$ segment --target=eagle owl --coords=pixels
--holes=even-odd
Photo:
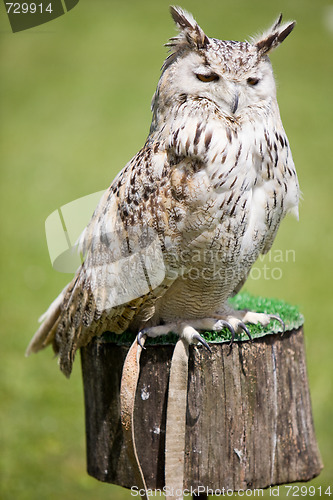
[[[160,78],[152,102],[152,122],[147,140],[143,147],[121,171],[102,197],[78,244],[84,260],[73,279],[51,305],[41,319],[42,323],[29,345],[27,355],[51,344],[58,355],[61,370],[69,377],[76,350],[107,330],[120,334],[126,331],[136,332],[139,344],[143,335],[154,336],[175,332],[191,343],[200,342],[209,348],[199,331],[228,329],[234,334],[242,330],[249,333],[246,323],[268,324],[276,316],[248,311],[234,311],[228,303],[229,298],[240,290],[258,256],[270,249],[281,221],[288,212],[298,213],[299,188],[288,140],[281,122],[272,67],[268,56],[293,30],[295,22],[282,23],[282,14],[267,32],[250,42],[224,41],[207,36],[190,14],[178,7],[171,7],[171,13],[179,33],[167,43],[170,52],[163,65]]]

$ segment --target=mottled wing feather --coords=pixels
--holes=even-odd
[[[84,261],[74,278],[46,313],[44,321],[29,345],[27,353],[35,352],[51,343],[55,351],[59,356],[60,367],[66,375],[70,374],[75,353],[78,348],[87,344],[93,336],[98,335],[107,330],[117,333],[123,333],[136,317],[143,323],[153,315],[155,299],[165,293],[172,279],[160,280],[159,286],[151,287],[146,283],[147,293],[141,293],[135,289],[138,279],[131,267],[133,260],[126,265],[126,259],[130,259],[132,255],[128,235],[132,238],[132,246],[139,243],[138,239],[143,232],[150,230],[147,238],[160,241],[159,259],[164,246],[164,237],[168,232],[168,217],[169,200],[165,199],[166,191],[158,192],[167,185],[165,165],[166,153],[159,153],[156,143],[153,150],[149,144],[135,156],[116,178],[110,187],[103,195],[91,219],[80,240],[80,250],[84,256]],[[129,285],[133,284],[132,294],[137,294],[130,300],[125,300],[113,306],[109,298],[115,280],[118,288],[126,278]],[[121,274],[125,267],[130,273],[126,276]]]

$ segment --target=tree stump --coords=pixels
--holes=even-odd
[[[306,367],[303,333],[302,327],[283,334],[270,334],[250,342],[237,342],[231,347],[225,343],[211,343],[212,354],[200,346],[190,346],[185,445],[184,488],[196,491],[199,486],[215,490],[230,489],[235,490],[261,488],[298,481],[308,481],[319,474],[322,466],[314,431]],[[123,365],[129,346],[113,344],[102,337],[95,339],[81,351],[86,417],[87,466],[89,474],[99,480],[129,488],[135,485],[134,475],[126,453],[120,418],[119,390]],[[147,349],[141,354],[141,368],[135,403],[135,430],[137,450],[148,489],[163,488],[165,483],[164,470],[165,435],[169,369],[174,345],[150,345],[146,344]]]

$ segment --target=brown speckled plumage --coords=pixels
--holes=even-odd
[[[145,145],[118,175],[102,198],[81,238],[80,248],[86,258],[75,277],[50,307],[27,352],[35,352],[51,343],[59,356],[61,370],[69,376],[76,350],[107,330],[121,334],[128,329],[139,332],[143,327],[149,336],[177,329],[191,340],[195,328],[216,327],[211,321],[226,320],[236,329],[241,321],[257,320],[267,324],[269,318],[236,313],[226,304],[227,299],[241,288],[258,256],[270,249],[281,221],[288,211],[297,212],[299,193],[297,178],[288,142],[281,122],[276,97],[274,80],[268,55],[290,33],[295,23],[281,24],[281,17],[266,34],[250,43],[219,40],[207,37],[191,16],[178,8],[172,8],[172,14],[180,33],[169,41],[171,53],[166,59],[152,104],[153,116],[150,132]],[[153,260],[143,265],[146,289],[123,303],[118,303],[112,294],[131,276],[134,291],[137,277],[132,258],[137,248],[148,247],[160,256],[155,267]],[[163,276],[153,284],[150,278],[161,271],[163,266]]]

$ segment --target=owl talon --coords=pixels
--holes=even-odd
[[[209,345],[201,335],[197,332],[192,335],[192,339],[194,339],[198,341],[200,343],[211,353],[211,349]]]
[[[235,330],[233,326],[228,322],[227,321],[223,321],[224,325],[231,333],[231,339],[229,343],[230,347],[233,345],[235,338]]]
[[[224,328],[224,327],[228,329],[231,333],[232,337],[231,342],[233,342],[235,337],[235,331],[232,325],[228,321],[221,319],[220,318],[214,327],[214,331],[218,331]]]
[[[269,316],[271,320],[275,320],[279,322],[281,325],[283,330],[282,332],[282,336],[285,332],[285,325],[284,321],[277,315],[271,314]]]
[[[142,344],[141,339],[142,339],[147,336],[146,335],[145,330],[142,330],[138,333],[137,338],[137,342],[139,346],[143,349],[146,349],[146,347]]]
[[[246,323],[240,322],[238,323],[238,327],[242,329],[247,335],[248,336],[250,341],[253,341],[252,337],[249,330],[245,324]]]
[[[235,331],[232,327],[232,330],[230,328],[231,333],[232,331],[232,336],[231,339],[229,343],[230,348],[231,348],[234,342],[235,338]]]
[[[226,322],[225,326],[228,328],[231,333],[232,336],[229,344],[231,347],[233,343],[235,338],[235,330],[231,324],[227,322]]]

